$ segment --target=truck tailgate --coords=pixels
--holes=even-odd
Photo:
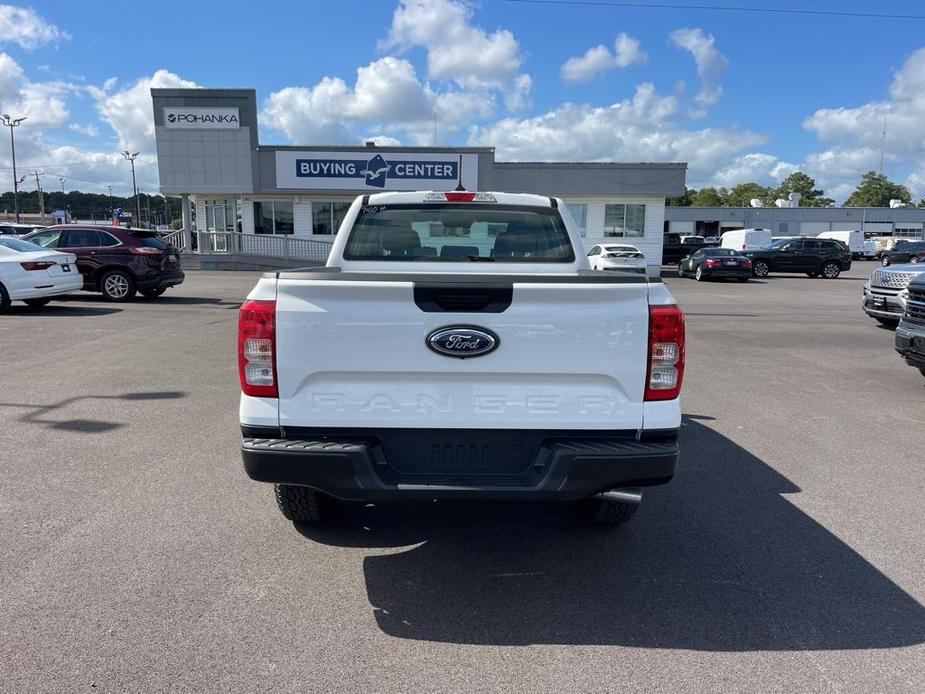
[[[445,287],[444,294],[453,295],[455,285],[437,275],[364,276],[360,273],[281,273],[278,280],[276,325],[280,425],[289,427],[378,428],[439,427],[445,428],[629,430],[642,428],[648,321],[648,286],[644,280],[580,276],[568,277],[519,276],[468,278],[468,287],[508,287],[510,304],[488,310],[459,310],[459,306],[422,308],[415,301],[415,287]],[[488,354],[463,359],[441,355],[430,349],[426,340],[434,330],[447,326],[471,326],[490,330],[499,337],[499,347]]]

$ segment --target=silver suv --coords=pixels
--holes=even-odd
[[[914,278],[925,274],[925,263],[897,265],[874,270],[870,278],[863,288],[862,307],[866,314],[886,326],[895,327],[905,311],[909,284]]]

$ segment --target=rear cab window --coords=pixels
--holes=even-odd
[[[343,257],[348,260],[385,261],[421,261],[461,263],[465,262],[570,263],[575,260],[575,253],[558,209],[533,206],[500,205],[496,203],[424,203],[366,205],[361,208],[347,239]]]

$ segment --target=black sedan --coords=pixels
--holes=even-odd
[[[881,255],[881,261],[883,266],[888,266],[894,264],[925,262],[925,241],[911,241],[901,240],[896,242],[890,250],[884,250]]]
[[[711,278],[733,278],[740,282],[747,282],[752,273],[752,261],[731,248],[701,248],[679,262],[678,273],[680,277],[693,276],[699,281]]]

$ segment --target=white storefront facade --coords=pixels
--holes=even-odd
[[[256,96],[253,90],[152,89],[161,193],[182,197],[185,227],[199,231],[221,231],[331,239],[351,202],[360,194],[400,190],[452,190],[461,185],[468,190],[491,190],[535,193],[563,198],[583,232],[586,250],[600,242],[629,243],[641,248],[654,275],[660,265],[665,213],[665,197],[683,193],[686,164],[606,163],[496,162],[493,147],[266,146],[258,144]]]

